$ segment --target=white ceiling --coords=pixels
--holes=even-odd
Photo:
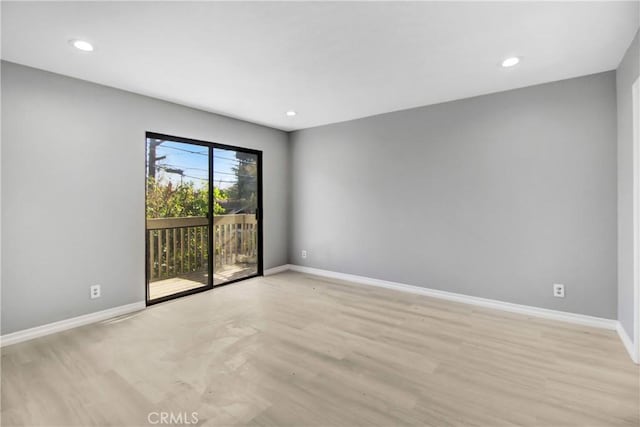
[[[11,61],[282,129],[298,129],[615,69],[639,26],[638,2],[343,2],[79,2],[2,2],[2,58]],[[89,54],[74,50],[67,41],[78,37],[94,43],[95,51]],[[499,67],[502,58],[514,55],[523,57],[521,64],[511,70]],[[284,115],[291,108],[299,113],[293,118]]]

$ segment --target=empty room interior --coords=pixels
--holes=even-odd
[[[1,306],[0,425],[5,426],[504,426],[640,426],[640,1],[509,1],[357,2],[1,1]]]

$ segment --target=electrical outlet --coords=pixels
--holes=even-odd
[[[565,289],[563,284],[554,284],[553,287],[553,296],[555,297],[564,298],[565,296]]]
[[[301,253],[301,257],[304,259],[308,258],[307,257],[307,252],[306,250],[302,250]]]
[[[101,295],[101,285],[94,285],[90,287],[90,298],[92,299],[99,298]]]

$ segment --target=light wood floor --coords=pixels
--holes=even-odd
[[[544,426],[637,426],[639,422],[639,374],[614,332],[536,319],[408,294],[287,272],[275,276],[253,279],[152,307],[137,314],[2,348],[2,425],[148,425],[148,412],[198,413],[200,425],[310,426],[411,425],[446,426],[468,425],[481,426],[531,425]]]

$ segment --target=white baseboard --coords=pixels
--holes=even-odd
[[[534,317],[549,319],[611,330],[616,330],[618,324],[617,320],[602,318],[579,314],[560,311],[529,306],[455,293],[393,282],[355,275],[289,264],[289,270],[331,278],[407,292],[468,304],[527,315]]]
[[[348,281],[360,284],[380,287],[463,303],[532,316],[611,330],[616,330],[627,351],[635,363],[640,363],[638,353],[634,348],[633,343],[620,323],[614,320],[523,305],[443,291],[355,275],[290,264],[286,264],[263,271],[265,276],[277,274],[289,270],[314,275]],[[104,320],[144,309],[147,305],[142,301],[68,319],[0,336],[0,347],[2,347]]]
[[[638,352],[635,348],[633,341],[628,335],[621,323],[618,322],[616,330],[620,338],[631,358],[636,364],[640,364]]]
[[[266,276],[277,274],[286,271],[290,269],[290,265],[288,264],[284,264],[286,265],[283,265],[268,269],[264,270],[263,275]]]
[[[146,305],[144,301],[141,301],[88,314],[27,329],[0,336],[0,347],[2,347],[62,331],[89,324],[119,316],[144,309]]]

